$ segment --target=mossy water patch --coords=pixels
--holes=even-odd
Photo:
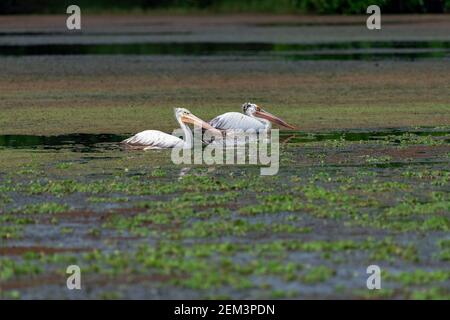
[[[448,220],[448,171],[442,164],[434,163],[399,166],[388,166],[398,155],[384,161],[387,166],[382,167],[363,161],[360,155],[371,154],[368,150],[398,150],[391,143],[348,141],[332,148],[325,141],[316,143],[313,147],[298,145],[282,149],[281,157],[288,157],[290,162],[281,166],[279,176],[262,177],[248,167],[217,167],[193,166],[184,171],[169,163],[148,163],[156,155],[151,153],[126,153],[108,150],[93,156],[65,151],[37,153],[25,171],[3,175],[0,184],[5,206],[2,210],[2,237],[7,246],[14,246],[17,240],[28,241],[31,233],[48,243],[55,241],[65,248],[68,244],[62,239],[81,239],[89,245],[86,252],[15,256],[7,282],[10,287],[28,277],[21,270],[29,270],[31,276],[36,265],[42,269],[32,277],[45,279],[51,273],[61,274],[67,261],[82,265],[89,277],[114,279],[125,286],[133,285],[123,279],[130,277],[151,277],[161,287],[192,291],[205,296],[243,294],[260,291],[260,297],[297,297],[306,288],[331,288],[343,283],[358,283],[356,276],[343,270],[357,270],[374,263],[416,268],[427,263],[446,263],[446,243],[438,244],[425,254],[423,237],[441,238]],[[409,297],[421,294],[428,298],[445,294],[438,282],[425,282],[415,291],[400,290],[392,292],[385,297]],[[419,151],[442,160],[445,155],[442,145],[431,145]],[[25,155],[24,150],[8,151],[5,157]],[[40,229],[52,232],[53,240],[42,238]],[[345,154],[347,161],[345,167],[335,154]],[[360,293],[344,290],[346,296],[355,297]],[[391,280],[400,287],[406,286],[401,280]],[[307,156],[302,156],[301,148],[307,148]],[[161,152],[158,157],[167,157],[169,153]],[[29,289],[18,289],[21,296]],[[284,296],[278,293],[291,287]],[[406,244],[403,237],[410,239]]]

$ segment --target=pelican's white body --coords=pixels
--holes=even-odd
[[[156,130],[147,130],[140,132],[122,142],[126,144],[132,146],[141,147],[145,150],[156,149],[161,149],[172,148],[176,147],[183,146],[185,142],[181,138]]]
[[[199,124],[213,130],[218,131],[202,120],[192,114],[189,110],[182,108],[175,108],[175,117],[183,132],[184,140],[178,137],[156,130],[147,130],[140,132],[133,136],[121,142],[130,148],[148,150],[154,149],[181,148],[192,148],[193,144],[193,135],[191,130],[185,121]],[[186,120],[182,120],[183,117]]]
[[[216,129],[225,130],[234,130],[232,129],[248,130],[252,129],[257,131],[264,130],[268,130],[272,127],[270,121],[263,119],[249,116],[241,113],[235,112],[229,112],[218,116],[213,119],[208,123]]]

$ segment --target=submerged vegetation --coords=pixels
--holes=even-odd
[[[309,135],[309,139],[292,138],[281,148],[281,157],[289,160],[277,176],[260,177],[258,167],[202,167],[180,168],[171,164],[168,152],[149,153],[117,151],[101,143],[101,147],[91,146],[95,152],[78,153],[66,148],[44,152],[37,150],[4,148],[1,161],[9,164],[9,170],[0,172],[2,253],[0,268],[3,298],[24,298],[36,296],[36,287],[25,284],[32,279],[40,279],[39,296],[68,295],[62,288],[66,265],[73,264],[81,265],[86,288],[82,297],[111,298],[127,297],[135,287],[146,292],[151,288],[167,288],[168,292],[157,297],[174,297],[173,290],[203,298],[226,297],[291,298],[319,295],[333,297],[438,299],[448,297],[450,212],[447,127],[420,129],[420,136],[412,129],[407,133],[391,135],[360,135],[360,141],[349,132],[341,134],[337,144],[329,145],[337,136],[325,133]],[[383,273],[383,290],[376,293],[364,291],[366,278],[365,268],[372,264],[380,265]],[[11,163],[19,154],[30,155],[26,163]],[[25,246],[20,243],[38,240],[39,246]],[[109,281],[122,283],[120,287],[103,285]]]

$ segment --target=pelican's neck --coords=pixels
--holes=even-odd
[[[193,146],[193,137],[192,132],[188,125],[181,121],[181,119],[177,119],[184,134],[184,141],[183,143],[185,148],[192,148]]]
[[[270,130],[271,129],[271,125],[272,125],[270,121],[266,119],[260,118],[253,115],[255,114],[251,113],[249,116],[255,119],[260,122],[264,125],[264,129],[266,130]]]

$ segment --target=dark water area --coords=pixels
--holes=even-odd
[[[169,42],[147,43],[109,44],[58,44],[36,45],[0,45],[0,55],[7,56],[59,55],[164,55],[187,56],[218,56],[222,55],[245,56],[256,56],[290,60],[364,60],[397,58],[402,59],[429,58],[441,58],[450,57],[450,42],[440,41],[420,41],[416,42],[406,41],[376,41],[372,42],[366,41],[354,41],[356,42],[304,44],[245,43],[239,42],[220,43],[212,42]]]
[[[130,136],[130,134],[119,135],[113,134],[68,134],[64,135],[47,136],[27,135],[0,135],[0,148],[27,149],[58,150],[63,150],[77,152],[99,152],[111,150],[116,150],[120,148],[120,142]],[[450,143],[450,130],[444,130],[422,128],[418,130],[396,128],[394,129],[386,129],[378,131],[370,131],[354,130],[316,133],[308,133],[297,131],[280,131],[280,143],[295,144],[331,141],[347,141],[351,142],[362,141],[382,141],[388,138],[390,143],[401,143],[402,136],[406,134],[412,134],[418,137],[424,136],[439,137]]]
[[[117,149],[119,145],[119,142],[127,138],[127,135],[101,134],[69,134],[65,135],[48,136],[28,135],[0,135],[0,148],[29,149],[58,150],[69,150],[75,152],[98,152]]]
[[[446,130],[427,129],[423,128],[416,130],[397,128],[390,129],[384,129],[380,131],[364,131],[360,130],[346,131],[339,131],[320,133],[311,133],[293,132],[285,131],[280,133],[280,139],[290,143],[301,143],[316,142],[338,140],[354,142],[359,141],[378,141],[385,140],[389,137],[391,142],[396,142],[396,137],[398,137],[397,142],[400,142],[400,138],[406,134],[412,134],[421,137],[427,136],[438,137],[443,137],[448,142],[450,142],[449,135],[450,135],[450,131]]]

